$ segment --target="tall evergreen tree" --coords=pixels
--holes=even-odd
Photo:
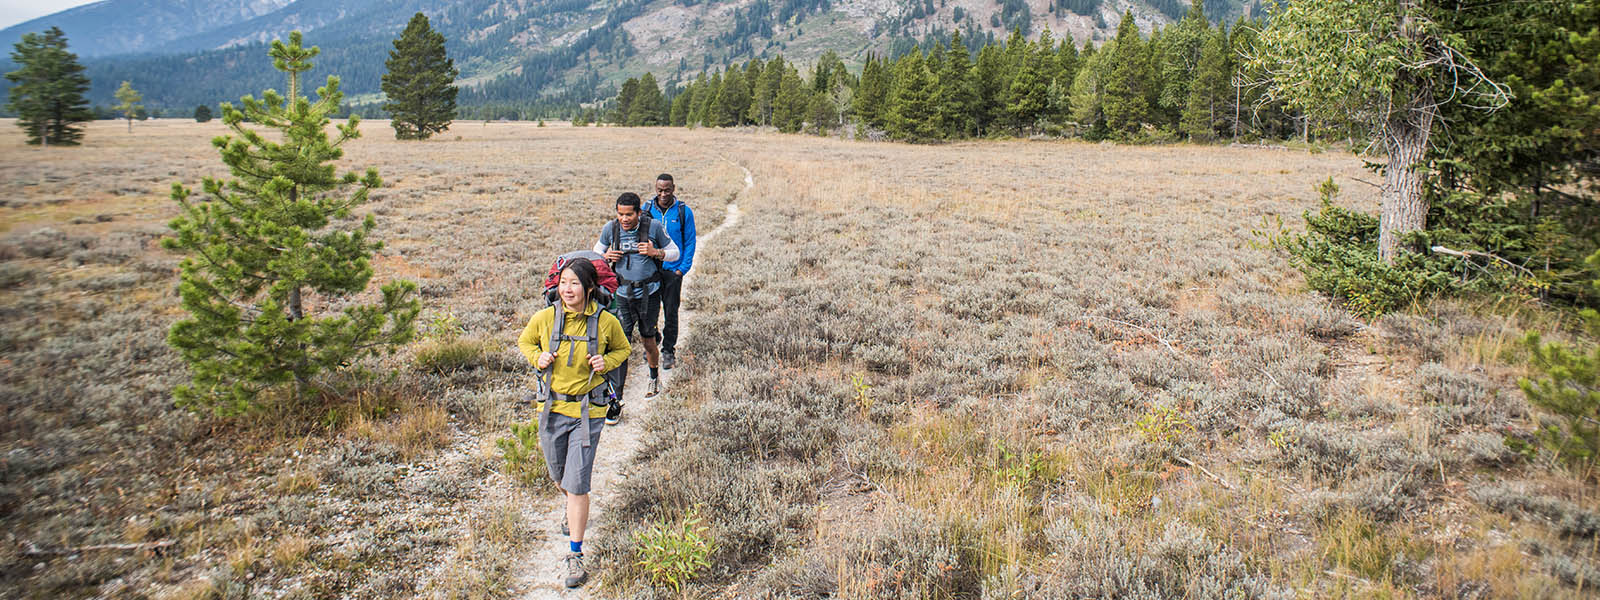
[[[895,138],[916,142],[936,140],[940,137],[936,107],[934,103],[934,77],[928,72],[921,51],[914,51],[898,59],[895,65],[894,87],[891,92],[890,113],[888,120],[888,130]]]
[[[431,28],[428,18],[419,11],[413,16],[400,36],[393,43],[394,47],[385,63],[387,73],[381,78],[381,88],[388,100],[382,108],[391,114],[391,125],[398,139],[425,139],[448,129],[456,115],[458,89],[454,82],[459,73],[446,53],[445,37]]]
[[[809,106],[809,89],[805,86],[795,66],[790,65],[785,67],[780,83],[780,90],[774,102],[773,123],[781,132],[792,133],[800,130],[804,122],[806,110]]]
[[[318,48],[302,48],[300,31],[291,33],[288,44],[276,40],[269,51],[276,67],[288,75],[287,95],[268,89],[260,100],[246,95],[240,108],[222,103],[222,120],[234,133],[212,141],[236,178],[226,182],[206,177],[201,199],[176,182],[171,195],[183,211],[170,225],[177,235],[162,241],[165,247],[184,252],[179,285],[182,306],[191,316],[173,325],[168,340],[194,371],[192,382],[174,389],[179,404],[229,415],[252,410],[261,391],[288,384],[300,396],[320,374],[410,341],[420,308],[414,283],[398,279],[382,286],[379,304],[350,306],[334,317],[306,314],[305,293],[325,299],[316,306],[333,306],[335,300],[365,291],[374,271],[369,260],[383,244],[369,238],[377,223],[370,214],[358,223],[351,222],[351,210],[366,201],[369,190],[382,185],[376,169],[336,176],[333,162],[343,157],[342,145],[359,137],[357,116],[337,127],[337,137],[331,141],[325,128],[342,98],[337,77],[330,76],[315,103],[300,95],[299,74],[310,69]],[[270,137],[245,127],[248,120],[278,130]]]
[[[6,78],[14,84],[10,89],[6,108],[18,115],[17,125],[24,130],[29,145],[78,145],[81,139],[83,127],[79,124],[95,118],[84,95],[89,90],[89,81],[75,54],[68,52],[66,36],[59,28],[52,27],[43,33],[27,33],[15,45],[10,59],[19,69],[7,73]]]
[[[1104,92],[1102,106],[1107,125],[1115,135],[1128,139],[1138,132],[1142,125],[1150,121],[1151,109],[1149,101],[1150,83],[1147,78],[1148,73],[1147,54],[1137,26],[1130,12],[1126,12],[1108,56],[1109,72],[1104,82]]]
[[[1072,85],[1070,95],[1071,117],[1090,139],[1102,139],[1101,132],[1105,127],[1104,103],[1105,99],[1105,83],[1110,70],[1108,60],[1112,53],[1108,48],[1103,47],[1096,51],[1093,46],[1086,46],[1080,60],[1080,64]],[[1114,46],[1116,41],[1111,41],[1107,46]]]
[[[122,113],[128,125],[128,130],[131,134],[132,122],[145,108],[139,103],[142,99],[142,94],[133,88],[130,81],[123,80],[113,96],[118,100],[118,104],[112,108],[116,111]]]
[[[692,82],[675,96],[670,104],[668,119],[668,124],[672,126],[685,126],[687,122],[687,116],[695,94],[695,87]]]
[[[1186,16],[1178,23],[1168,28],[1161,38],[1157,51],[1158,60],[1154,66],[1158,79],[1158,94],[1157,105],[1166,124],[1176,125],[1188,104],[1191,86],[1195,79],[1201,56],[1202,47],[1211,37],[1210,25],[1205,16],[1202,2],[1197,1],[1192,3]]]
[[[1196,141],[1206,142],[1214,139],[1223,120],[1226,103],[1231,91],[1230,77],[1233,73],[1233,67],[1226,29],[1220,28],[1207,37],[1202,47],[1182,114],[1180,128],[1183,134]]]
[[[973,136],[976,125],[974,114],[978,108],[978,96],[972,80],[972,65],[967,47],[963,44],[959,31],[953,34],[945,53],[946,57],[938,74],[935,100],[937,105],[940,128],[945,137],[961,138]]]
[[[627,124],[631,126],[657,126],[663,124],[663,116],[661,111],[662,93],[652,73],[648,72],[640,77],[636,85],[636,91],[629,109]]]
[[[1008,68],[1004,52],[996,45],[990,44],[985,46],[979,51],[973,73],[973,83],[977,98],[977,109],[975,113],[975,123],[978,135],[988,135],[1004,121],[1006,94],[1009,88],[1009,82],[1006,75]]]
[[[739,68],[730,68],[724,75],[715,110],[716,126],[725,127],[734,127],[742,124],[750,105],[749,87],[744,80],[743,73]]]
[[[857,116],[866,126],[874,128],[885,128],[887,124],[889,94],[892,78],[883,60],[869,54],[863,67],[861,78],[854,99],[854,111]]]
[[[750,120],[758,125],[771,125],[774,100],[777,96],[780,89],[784,68],[783,59],[781,55],[767,62],[763,67],[757,81],[754,94],[752,98]]]
[[[1043,116],[1048,105],[1049,80],[1047,74],[1045,61],[1036,47],[1024,41],[1024,50],[1018,53],[1019,61],[1010,85],[1007,90],[1005,111],[1013,129],[1022,132],[1033,126]]]
[[[697,95],[696,99],[697,105],[691,115],[691,122],[708,127],[717,126],[715,114],[718,100],[722,87],[723,78],[722,73],[718,72],[713,74],[711,78]]]
[[[607,116],[606,120],[616,125],[630,125],[628,119],[634,104],[634,100],[638,93],[640,81],[636,78],[629,78],[622,85]]]

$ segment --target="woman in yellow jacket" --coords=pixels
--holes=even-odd
[[[588,577],[582,561],[582,543],[589,510],[590,481],[597,443],[605,422],[604,373],[621,365],[632,350],[617,318],[598,306],[598,274],[590,261],[579,259],[566,266],[560,274],[557,303],[534,314],[517,340],[523,355],[540,371],[541,387],[535,407],[539,414],[539,438],[550,476],[567,499],[566,519],[570,537],[564,584],[570,588],[579,587]],[[552,325],[562,323],[558,333]]]

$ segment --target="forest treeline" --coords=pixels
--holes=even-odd
[[[1211,26],[1200,3],[1195,3],[1181,21],[1143,37],[1130,13],[1124,15],[1115,38],[1098,47],[1057,38],[1047,29],[1034,41],[1015,28],[1007,40],[972,47],[957,31],[936,48],[914,48],[896,57],[869,56],[858,75],[849,71],[837,54],[825,53],[807,73],[780,56],[765,61],[756,59],[715,72],[704,72],[680,89],[662,91],[652,73],[625,82],[614,99],[579,121],[599,119],[614,124],[730,127],[743,125],[772,126],[786,132],[827,132],[852,123],[862,135],[913,141],[1041,134],[1115,140],[1199,140],[1290,137],[1307,132],[1307,120],[1266,97],[1265,76],[1240,58],[1251,48],[1260,23],[1241,19],[1231,26]]]

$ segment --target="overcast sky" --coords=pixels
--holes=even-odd
[[[35,18],[62,11],[72,7],[91,3],[98,0],[0,0],[0,30]]]

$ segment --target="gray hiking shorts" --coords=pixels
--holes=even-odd
[[[578,430],[582,425],[582,420],[551,412],[547,421],[539,430],[539,440],[550,476],[567,494],[586,495],[590,492],[591,474],[601,433],[605,426],[605,417],[593,417],[589,418],[591,445],[585,450]]]

